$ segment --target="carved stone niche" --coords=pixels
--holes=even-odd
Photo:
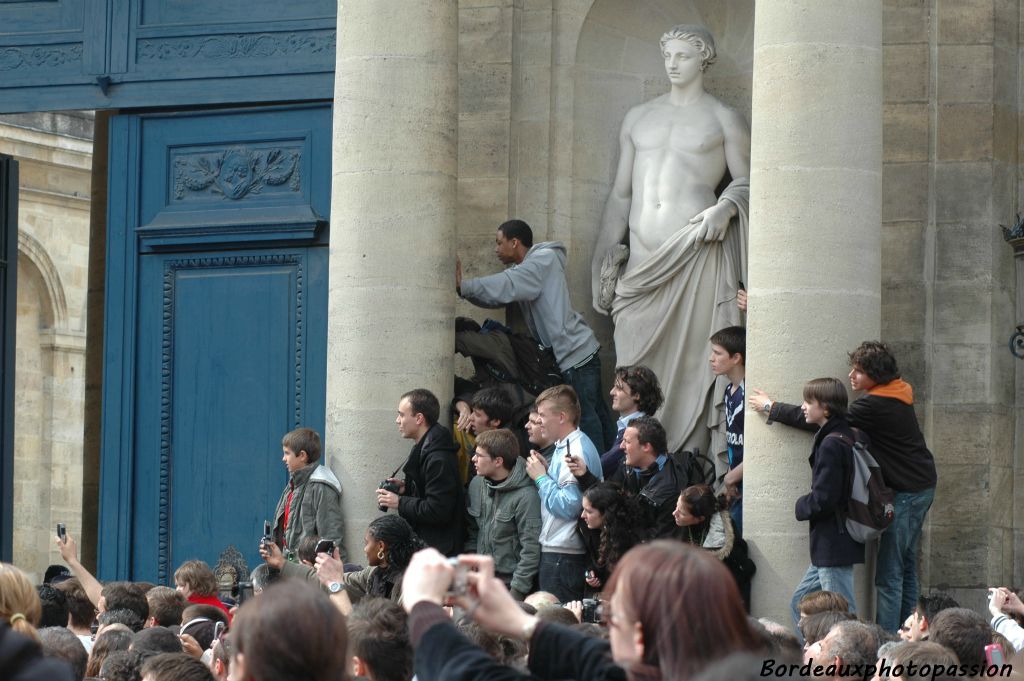
[[[552,150],[563,166],[567,155],[571,160],[572,196],[571,239],[574,249],[567,274],[572,290],[590,291],[590,259],[618,158],[618,137],[623,118],[630,108],[667,92],[670,88],[659,43],[661,36],[675,24],[696,24],[706,26],[715,38],[718,56],[714,64],[704,74],[706,90],[750,120],[752,87],[754,8],[753,0],[594,0],[579,30],[573,75],[572,135]],[[605,348],[611,348],[611,324],[607,318],[588,315]]]

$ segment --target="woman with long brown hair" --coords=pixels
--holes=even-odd
[[[617,565],[605,590],[605,620],[609,627],[609,643],[556,624],[542,622],[522,610],[493,572],[493,561],[487,556],[459,556],[459,569],[468,568],[468,594],[457,601],[479,624],[497,633],[527,640],[530,648],[529,675],[500,665],[459,633],[441,607],[457,568],[431,548],[416,554],[406,575],[404,607],[410,612],[409,624],[416,653],[417,679],[424,681],[458,678],[468,681],[517,681],[529,678],[596,681],[618,679],[687,681],[713,662],[738,651],[756,651],[759,644],[749,626],[737,587],[722,563],[702,549],[674,541],[663,540],[632,548]]]
[[[671,541],[657,541],[632,550],[623,558],[608,584],[605,595],[610,594],[609,632],[613,655],[635,679],[688,679],[713,662],[737,651],[755,650],[758,644],[748,624],[744,607],[735,583],[721,562],[705,551]]]

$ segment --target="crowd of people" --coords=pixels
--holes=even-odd
[[[920,595],[915,554],[938,476],[913,408],[913,395],[887,345],[869,340],[850,353],[849,387],[864,394],[851,402],[844,382],[828,376],[807,381],[799,407],[745,386],[746,332],[740,325],[720,329],[707,340],[708,362],[722,382],[727,466],[706,476],[690,452],[670,452],[668,434],[658,415],[666,401],[657,375],[645,365],[618,366],[606,405],[594,335],[569,303],[561,245],[533,244],[529,226],[513,220],[497,229],[496,254],[510,268],[489,277],[455,280],[459,294],[478,305],[520,304],[537,348],[550,348],[555,366],[524,381],[504,370],[462,386],[448,409],[428,389],[411,389],[398,399],[396,426],[413,443],[407,459],[375,491],[381,515],[364,528],[362,556],[347,556],[340,480],[323,460],[320,435],[299,427],[282,438],[282,459],[289,477],[258,551],[264,562],[250,575],[254,596],[242,603],[223,591],[207,563],[189,559],[174,572],[175,588],[146,583],[100,582],[81,564],[73,536],[56,537],[66,568],[55,565],[37,587],[15,566],[0,564],[0,670],[10,679],[201,680],[263,681],[364,678],[379,681],[470,679],[751,679],[765,676],[898,679],[991,676],[1024,650],[1024,604],[1010,588],[991,588],[989,619],[941,596]],[[754,566],[743,538],[743,433],[745,413],[813,432],[808,492],[793,500],[795,519],[809,522],[809,567],[793,592],[791,624],[749,617]],[[865,539],[849,530],[857,461],[869,451],[883,488],[891,493],[876,555],[876,622],[858,618],[852,566],[865,561]],[[485,347],[474,334],[506,333],[487,323],[467,330],[466,346]]]

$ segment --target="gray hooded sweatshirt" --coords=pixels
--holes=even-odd
[[[497,274],[461,281],[461,296],[477,306],[494,308],[518,301],[532,335],[544,345],[551,348],[563,372],[580,364],[599,349],[599,343],[582,316],[573,309],[565,276],[566,250],[562,242],[539,242],[530,248],[522,262]]]

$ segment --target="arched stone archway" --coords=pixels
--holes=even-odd
[[[23,231],[19,235],[16,353],[13,551],[14,563],[40,578],[47,565],[60,560],[52,540],[55,522],[64,522],[75,528],[81,527],[81,491],[82,469],[81,425],[84,347],[82,335],[68,329],[67,305],[61,278],[48,253],[39,241]]]

